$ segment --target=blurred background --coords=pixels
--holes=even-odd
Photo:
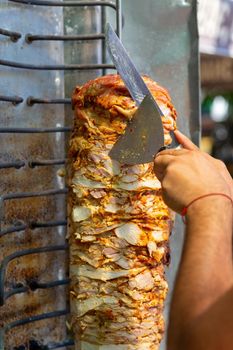
[[[202,149],[215,157],[224,161],[233,177],[233,0],[199,0],[199,10],[198,14],[201,58],[201,90],[202,112],[202,138],[201,145]]]

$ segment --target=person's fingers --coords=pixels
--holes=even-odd
[[[186,149],[168,149],[158,153],[155,157],[154,162],[154,170],[155,174],[159,180],[161,183],[165,175],[167,166],[178,156],[186,155],[189,151]]]
[[[187,153],[188,151],[189,150],[185,149],[179,148],[181,149],[167,149],[157,153],[155,157],[164,156],[170,155],[171,156],[179,156]]]
[[[179,131],[177,130],[175,130],[174,133],[178,142],[186,149],[189,150],[199,150],[199,149],[192,141]]]
[[[173,158],[174,160],[174,156],[170,155],[163,155],[165,156],[157,157],[154,160],[154,170],[156,177],[160,180],[158,181],[162,181],[165,175],[166,169],[167,167],[170,163]]]

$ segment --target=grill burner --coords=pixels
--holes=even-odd
[[[101,22],[102,33],[94,34],[70,35],[36,35],[28,33],[24,34],[3,28],[0,29],[0,35],[4,36],[12,41],[12,45],[23,38],[28,45],[32,46],[34,42],[42,41],[43,42],[52,41],[93,42],[100,41],[102,49],[102,63],[74,64],[34,64],[0,59],[0,66],[12,67],[16,69],[32,70],[65,71],[93,71],[100,70],[104,75],[107,69],[113,69],[114,65],[106,63],[106,54],[104,30],[106,22],[106,15],[105,10],[108,8],[114,10],[116,14],[116,30],[118,35],[121,36],[121,0],[116,0],[115,2],[105,1],[67,1],[63,2],[57,1],[23,0],[7,0],[16,3],[24,9],[26,7],[34,6],[74,7],[101,8]],[[7,255],[0,259],[0,306],[4,306],[11,297],[28,292],[34,293],[40,290],[45,290],[68,285],[69,281],[68,277],[55,280],[41,281],[34,278],[25,278],[24,283],[18,282],[12,284],[7,279],[7,270],[10,263],[26,256],[47,254],[47,255],[59,252],[66,252],[69,246],[65,243],[56,245],[48,245],[40,247],[24,249],[20,249]],[[11,201],[38,198],[56,197],[67,193],[67,188],[58,188],[40,191],[3,193],[0,197],[0,244],[2,239],[6,239],[16,233],[23,234],[27,231],[33,232],[33,230],[41,228],[47,229],[57,227],[65,227],[67,223],[65,218],[49,221],[41,221],[32,219],[27,222],[21,220],[15,219],[13,224],[7,227],[3,225],[7,212],[6,204]],[[69,307],[64,309],[46,312],[28,317],[18,319],[3,325],[0,331],[0,350],[5,350],[5,335],[14,328],[47,319],[52,319],[60,317],[66,317],[69,313]],[[12,159],[9,161],[0,161],[0,171],[6,171],[11,168],[14,171],[38,168],[47,166],[52,167],[65,164],[67,159],[38,159],[32,156],[32,159],[27,160],[23,159]],[[48,98],[33,96],[24,97],[12,95],[10,91],[8,96],[0,95],[0,102],[12,104],[16,109],[18,105],[25,103],[31,108],[35,105],[47,104],[50,105],[70,105],[71,100],[67,98]],[[0,134],[19,135],[43,134],[47,135],[54,134],[55,136],[59,133],[66,134],[70,132],[71,128],[66,126],[46,127],[17,127],[5,126],[0,128]],[[39,349],[44,350],[64,348],[74,345],[73,339],[67,339],[57,342],[48,342],[48,344],[42,344],[38,339],[30,338],[26,344],[15,346],[13,350]]]

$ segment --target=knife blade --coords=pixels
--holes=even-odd
[[[140,105],[146,95],[151,95],[154,101],[154,103],[160,115],[164,115],[161,110],[141,76],[127,52],[122,43],[118,37],[109,22],[106,27],[106,44],[109,51],[111,57],[121,77],[129,91],[132,97],[138,106]]]
[[[109,154],[114,159],[129,164],[134,164],[147,163],[152,161],[153,157],[164,145],[164,132],[161,117],[163,114],[157,103],[146,85],[134,64],[127,53],[123,45],[109,23],[107,24],[106,31],[106,44],[113,62],[136,104],[139,107],[133,118],[126,128],[125,132],[118,140],[113,147]]]
[[[159,150],[163,148],[164,144],[164,136],[163,131],[159,132],[161,125],[161,120],[157,116],[157,111],[154,106],[153,99],[150,95],[146,95],[137,111],[134,116],[132,121],[128,123],[124,134],[118,140],[109,153],[110,157],[119,161],[126,164],[141,164],[148,163],[152,162],[154,156]],[[145,121],[145,115],[146,117],[146,124]]]

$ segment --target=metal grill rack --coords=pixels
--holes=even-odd
[[[62,71],[86,71],[99,70],[99,74],[105,74],[106,69],[113,69],[114,66],[106,62],[106,53],[104,29],[106,22],[106,8],[115,11],[116,21],[116,33],[121,36],[122,19],[121,14],[121,0],[109,1],[67,1],[23,0],[8,0],[9,3],[17,3],[17,6],[28,7],[37,7],[41,6],[52,7],[61,7],[90,8],[101,7],[101,24],[102,32],[97,34],[67,35],[45,35],[28,33],[24,34],[4,28],[0,28],[0,35],[11,43],[11,45],[17,45],[19,41],[23,39],[30,46],[39,41],[45,42],[52,41],[66,41],[80,42],[85,41],[92,42],[101,41],[102,59],[101,63],[86,64],[82,62],[75,64],[33,64],[30,62],[18,62],[0,58],[0,66],[19,70]],[[11,288],[6,288],[7,282],[7,268],[11,262],[20,258],[28,255],[67,251],[68,246],[64,240],[64,244],[46,246],[28,249],[18,250],[7,255],[2,260],[0,257],[0,314],[1,308],[12,297],[29,291],[32,292],[42,289],[48,289],[69,284],[69,279],[65,278],[43,282],[39,282],[35,280],[28,280]],[[29,198],[63,196],[67,193],[67,188],[58,188],[40,191],[30,192],[31,188],[29,188],[29,192],[17,192],[1,193],[0,198],[0,242],[15,233],[19,233],[24,234],[25,230],[32,232],[36,229],[43,228],[66,227],[66,218],[43,222],[32,219],[25,222],[15,220],[13,225],[6,227],[5,222],[6,210],[6,204],[13,200],[21,200]],[[59,165],[65,165],[67,159],[43,159],[35,157],[29,160],[21,159],[12,159],[9,161],[0,161],[0,171],[12,171],[16,172],[25,169],[33,171],[40,167],[53,167]],[[69,98],[48,98],[33,96],[29,96],[25,98],[14,94],[9,91],[9,95],[0,95],[0,104],[4,103],[13,104],[14,108],[21,104],[25,103],[29,108],[35,105],[45,104],[52,105],[70,105],[71,101]],[[39,314],[13,321],[4,325],[0,330],[0,350],[5,350],[4,338],[7,332],[17,327],[42,320],[55,318],[67,315],[69,311],[68,305],[67,308]],[[0,128],[0,134],[17,135],[54,134],[65,135],[70,132],[71,128],[66,126],[44,127],[33,127],[29,126],[21,127],[17,127],[8,125]],[[65,348],[73,345],[72,339],[65,339],[62,341],[40,345],[36,340],[32,339],[27,345],[29,349],[50,349]],[[22,350],[27,348],[23,345],[17,350]]]

